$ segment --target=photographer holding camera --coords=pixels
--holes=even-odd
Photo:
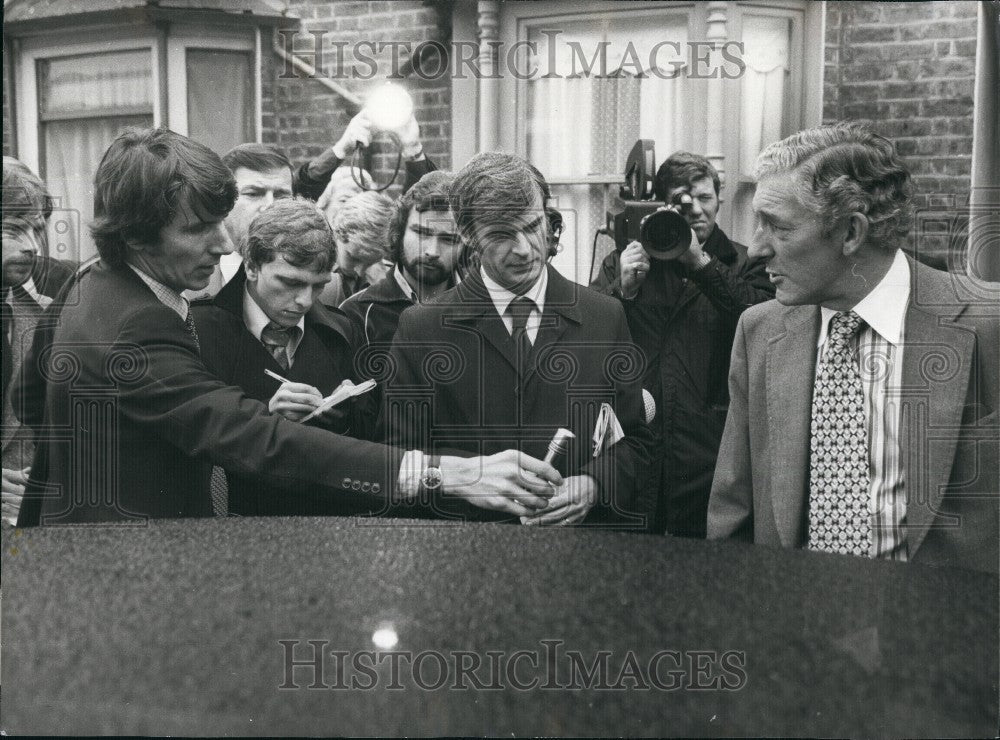
[[[612,252],[602,263],[600,272],[591,287],[622,300],[633,339],[646,353],[647,365],[643,385],[656,399],[657,411],[653,424],[660,446],[662,465],[655,529],[679,536],[704,537],[709,494],[728,407],[728,370],[736,323],[743,310],[775,296],[762,262],[748,259],[746,246],[730,240],[716,223],[720,205],[718,172],[704,156],[677,151],[659,167],[654,184],[656,197],[663,200],[666,208],[682,215],[692,229],[690,245],[677,256],[664,245],[651,244],[653,256],[637,241],[630,242],[624,250]]]

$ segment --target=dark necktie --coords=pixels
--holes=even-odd
[[[865,324],[855,312],[838,312],[832,319],[824,353],[816,372],[811,418],[809,520],[809,549],[870,557],[871,527],[869,509],[869,478],[868,439],[864,398],[859,364],[852,347],[852,340]]]
[[[284,328],[271,321],[261,332],[261,341],[272,355],[284,371],[288,370],[290,366],[288,354],[288,347],[292,339],[293,334],[297,334],[298,326]]]
[[[511,337],[515,347],[519,375],[523,376],[527,369],[527,361],[531,351],[532,345],[526,329],[527,322],[531,313],[536,307],[532,300],[521,295],[513,300],[507,309],[512,318],[512,332]]]

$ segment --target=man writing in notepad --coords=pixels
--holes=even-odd
[[[636,530],[645,529],[656,497],[648,479],[651,434],[644,421],[640,382],[644,361],[631,339],[621,303],[570,281],[546,264],[553,242],[547,183],[539,171],[521,158],[501,153],[483,153],[473,158],[456,176],[450,195],[450,206],[463,241],[478,255],[481,268],[433,301],[408,308],[401,316],[391,352],[396,375],[386,389],[386,424],[389,443],[478,454],[510,448],[541,458],[560,426],[575,434],[557,464],[567,481],[542,511],[521,520],[532,525],[598,524]],[[472,510],[463,501],[449,510],[446,500],[438,500],[436,512],[440,516],[499,519],[505,514]]]
[[[242,267],[212,301],[193,305],[192,313],[201,342],[202,357],[208,369],[225,382],[240,386],[249,396],[268,404],[269,410],[295,422],[302,421],[346,379],[353,382],[353,348],[358,341],[356,330],[344,314],[315,300],[330,279],[330,269],[336,256],[332,230],[314,203],[298,198],[278,201],[251,221],[244,244]],[[292,499],[275,494],[265,482],[229,471],[229,506],[232,513],[247,515],[364,513],[318,494],[313,500]],[[337,433],[363,437],[366,426],[374,415],[364,395],[348,400],[310,419],[309,423]]]
[[[236,199],[235,181],[220,159],[204,145],[163,128],[122,132],[104,154],[95,179],[95,220],[90,224],[101,259],[79,271],[69,285],[76,293],[72,311],[54,310],[37,329],[19,380],[39,408],[26,409],[26,417],[38,420],[36,450],[17,525],[146,520],[150,518],[223,516],[229,512],[228,500],[210,484],[215,466],[265,480],[287,498],[302,499],[313,489],[334,499],[371,501],[373,506],[416,499],[424,491],[472,500],[474,504],[523,516],[543,507],[563,478],[548,464],[513,450],[482,458],[425,455],[421,450],[399,450],[290,421],[235,386],[224,383],[209,371],[201,355],[201,342],[182,291],[204,289],[221,256],[233,248],[222,222]]]

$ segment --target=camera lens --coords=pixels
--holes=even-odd
[[[640,226],[640,240],[644,248],[652,258],[663,260],[675,259],[689,249],[691,238],[691,230],[685,218],[676,212],[668,210],[659,210],[644,218]]]

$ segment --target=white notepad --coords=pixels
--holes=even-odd
[[[301,420],[303,423],[308,421],[327,410],[339,404],[348,399],[371,391],[376,385],[376,381],[372,379],[367,380],[361,383],[356,385],[349,379],[345,379],[332,393],[323,400],[317,408]]]

